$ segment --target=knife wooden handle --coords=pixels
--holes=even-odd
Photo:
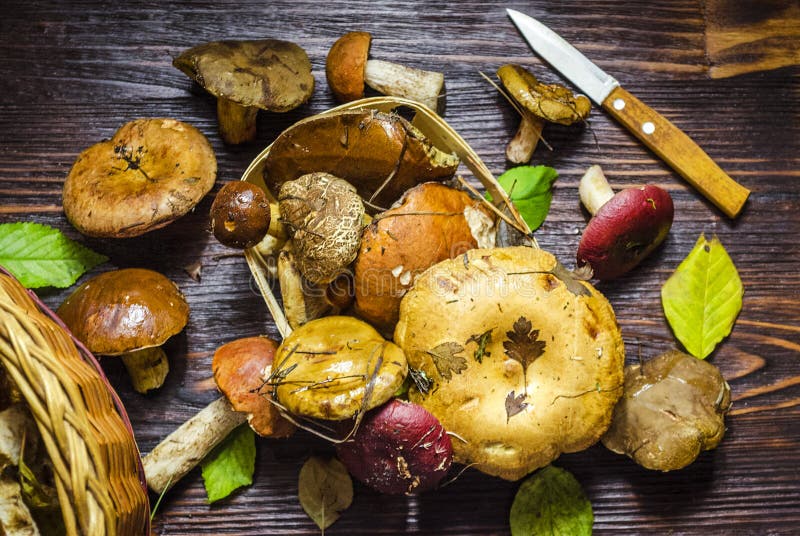
[[[734,218],[738,215],[751,192],[735,181],[728,175],[687,135],[665,118],[643,103],[621,87],[616,87],[602,103],[603,108],[698,190],[702,194],[730,218]]]

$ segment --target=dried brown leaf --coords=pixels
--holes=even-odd
[[[520,413],[529,405],[525,402],[526,394],[515,395],[515,391],[511,390],[508,394],[505,400],[505,408],[507,415],[507,422],[514,416]]]
[[[452,342],[446,342],[436,346],[427,352],[431,357],[440,376],[446,380],[451,380],[453,373],[458,374],[467,368],[466,358],[457,354],[464,352],[464,347],[458,343]]]
[[[353,498],[353,488],[352,481],[344,465],[336,457],[327,460],[312,455],[306,462],[300,470],[298,486],[298,497],[304,510],[323,532],[339,518],[342,512],[351,505]]]

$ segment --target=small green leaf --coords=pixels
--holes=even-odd
[[[548,214],[552,198],[552,185],[558,177],[557,171],[551,167],[539,165],[540,166],[520,166],[509,169],[497,178],[498,182],[502,186],[529,227],[534,231],[542,224]],[[492,201],[491,195],[487,194],[487,200]]]
[[[335,458],[327,460],[313,456],[306,461],[300,471],[298,485],[298,497],[302,507],[307,514],[318,526],[323,531],[338,519],[342,511],[346,510],[351,505],[353,498],[353,487],[351,478],[342,462]]]
[[[593,513],[591,505],[577,480],[568,471],[552,466],[547,466],[526,479],[521,485],[513,501],[510,513],[510,526],[512,536],[581,536],[592,535]]]
[[[742,306],[743,286],[735,266],[716,235],[708,242],[702,233],[693,249],[661,288],[662,305],[667,319],[675,335],[689,353],[698,358],[705,359],[722,339],[729,335]]]
[[[248,425],[242,425],[235,430],[202,461],[202,473],[209,503],[225,498],[236,489],[252,484],[256,456],[255,441],[255,434]]]
[[[0,264],[10,272],[27,288],[38,288],[48,286],[63,288],[69,287],[86,271],[103,262],[108,261],[107,257],[96,253],[82,245],[69,239],[56,229],[45,225],[29,222],[0,224]]]

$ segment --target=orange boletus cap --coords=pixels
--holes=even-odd
[[[338,102],[344,103],[359,99],[364,97],[365,77],[365,68],[368,57],[371,41],[371,33],[355,31],[344,34],[332,46],[327,56],[326,63],[326,75],[329,86]]]

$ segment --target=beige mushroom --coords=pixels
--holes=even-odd
[[[167,225],[190,211],[212,188],[216,179],[217,165],[213,151],[206,137],[192,126],[175,119],[139,119],[123,125],[111,139],[96,144],[83,151],[72,166],[63,188],[63,206],[67,219],[82,233],[89,236],[118,238],[138,236],[147,232]]]

